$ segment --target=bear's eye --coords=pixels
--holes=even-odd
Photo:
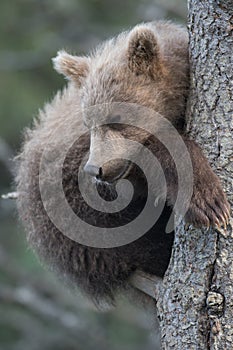
[[[116,123],[109,123],[108,125],[110,129],[120,131],[124,129],[127,125],[126,124]]]
[[[109,124],[116,123],[120,123],[121,119],[121,116],[119,115],[115,115],[111,117],[108,122]]]
[[[125,126],[126,125],[121,123],[121,116],[119,115],[115,115],[110,118],[109,118],[108,122],[108,126],[113,130],[117,130],[120,131],[124,129]]]

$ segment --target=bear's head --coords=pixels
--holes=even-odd
[[[53,61],[56,70],[61,73],[77,87],[77,95],[80,99],[83,113],[83,121],[90,131],[90,157],[84,169],[97,179],[110,183],[121,178],[127,177],[132,171],[132,162],[127,159],[138,153],[137,143],[145,144],[150,142],[148,111],[150,110],[158,113],[168,120],[178,129],[183,127],[185,102],[188,90],[188,46],[187,34],[184,29],[170,23],[158,22],[138,25],[130,31],[124,33],[100,46],[93,54],[87,57],[73,56],[61,50]],[[126,137],[132,141],[130,145],[124,142]],[[147,131],[142,129],[144,122],[147,127]],[[135,122],[140,118],[140,128]]]

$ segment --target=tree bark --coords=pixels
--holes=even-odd
[[[161,330],[162,349],[188,350],[195,349],[232,349],[233,339],[233,225],[231,220],[226,230],[201,230],[192,228],[186,229],[181,224],[176,233],[172,257],[157,303]],[[189,133],[201,146],[213,168],[220,178],[227,194],[232,210],[233,202],[233,102],[233,1],[205,1],[189,0],[190,61],[191,69],[191,88],[187,111],[188,129]]]

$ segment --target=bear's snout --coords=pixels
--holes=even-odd
[[[98,180],[111,183],[117,181],[118,179],[126,177],[129,171],[130,166],[130,162],[125,160],[119,159],[115,159],[117,160],[112,160],[103,164],[102,167],[97,166],[88,162],[86,164],[84,167],[84,171]]]
[[[102,173],[102,168],[88,163],[86,163],[86,165],[84,167],[84,171],[90,175],[97,178],[100,177],[101,177]]]

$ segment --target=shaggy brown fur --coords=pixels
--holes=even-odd
[[[50,220],[42,204],[39,186],[39,168],[41,155],[45,147],[50,145],[52,133],[56,135],[50,147],[63,148],[71,134],[75,135],[78,129],[82,136],[68,152],[63,169],[63,187],[68,201],[75,213],[90,224],[106,227],[114,227],[131,221],[142,209],[145,203],[148,189],[146,180],[141,170],[132,166],[126,177],[132,181],[135,191],[131,204],[119,214],[109,214],[98,212],[87,205],[80,194],[77,181],[77,174],[83,157],[90,147],[90,138],[94,141],[93,125],[94,119],[84,114],[84,121],[90,132],[84,126],[80,114],[81,109],[108,102],[129,102],[148,107],[156,111],[169,120],[183,134],[185,105],[188,91],[188,42],[186,30],[171,23],[159,22],[139,25],[102,45],[89,57],[73,57],[62,50],[54,60],[55,69],[71,80],[66,89],[55,97],[51,104],[46,105],[32,129],[27,131],[24,145],[19,160],[17,179],[17,189],[20,194],[18,201],[19,214],[26,228],[28,240],[37,253],[63,279],[69,278],[98,304],[103,299],[112,302],[117,291],[125,287],[130,276],[137,268],[163,277],[169,262],[174,234],[165,234],[165,228],[171,213],[171,207],[175,202],[177,191],[177,175],[175,165],[167,150],[156,138],[137,128],[126,126],[113,126],[111,119],[108,125],[97,130],[103,137],[125,137],[139,141],[151,150],[159,160],[165,173],[168,188],[167,203],[160,218],[144,236],[132,243],[117,248],[107,249],[90,248],[73,241],[62,234]],[[218,179],[212,170],[196,144],[183,135],[184,142],[190,153],[194,171],[194,184],[192,200],[185,220],[198,226],[206,226],[225,223],[229,214],[227,201]],[[102,179],[97,184],[99,192],[108,200],[115,198],[114,184],[110,184],[106,181],[119,174],[123,167],[122,163],[115,162],[101,170]],[[93,141],[95,146],[90,155],[89,163],[95,161],[98,144]],[[127,154],[127,150],[123,150],[118,158],[124,158]]]

